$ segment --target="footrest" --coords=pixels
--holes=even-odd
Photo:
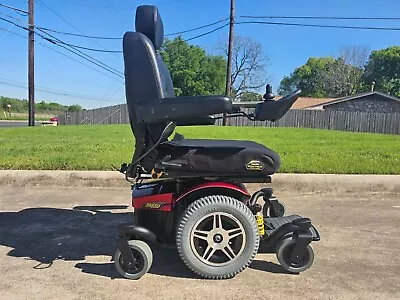
[[[271,234],[280,227],[286,224],[293,222],[294,220],[303,218],[302,216],[296,215],[290,215],[288,216],[272,218],[264,218],[264,228],[266,235],[270,235]],[[310,228],[311,233],[313,238],[313,240],[319,240],[319,234],[315,227],[312,225]]]

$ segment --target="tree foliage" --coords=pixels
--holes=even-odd
[[[226,66],[226,60],[221,56],[207,55],[205,51],[200,46],[190,45],[180,37],[171,40],[167,39],[160,50],[161,55],[170,72],[175,90],[176,96],[214,95],[223,95],[225,90]]]
[[[75,112],[82,111],[83,109],[80,105],[74,104],[76,105],[72,105],[68,106],[67,111],[70,112]]]
[[[375,89],[382,91],[395,96],[400,97],[400,46],[393,46],[381,50],[373,51],[372,52],[369,58],[369,60],[366,66],[364,77],[366,84],[370,85],[375,81]]]
[[[302,89],[304,96],[317,97],[338,97],[347,96],[362,92],[369,91],[372,84],[375,83],[375,89],[385,93],[400,97],[400,46],[393,46],[380,50],[373,51],[368,55],[369,51],[365,48],[361,47],[349,47],[342,49],[339,58],[327,57],[313,57],[309,58],[306,64],[294,70],[290,75],[283,78],[280,85],[278,92],[282,94],[288,94],[293,92],[298,88]]]
[[[66,106],[53,102],[47,103],[43,101],[35,103],[35,112],[40,113],[54,113],[68,111],[79,111],[83,108],[79,105],[74,105]],[[28,113],[28,101],[25,99],[21,100],[19,99],[0,96],[0,108],[4,110],[8,110],[7,105],[11,105],[11,111],[19,113]]]
[[[240,98],[242,102],[243,101],[263,101],[262,97],[263,96],[259,94],[254,92],[243,92]]]
[[[302,95],[312,97],[341,97],[355,94],[363,89],[362,78],[363,73],[362,69],[348,62],[345,56],[342,55],[337,58],[329,57],[313,57],[309,58],[306,64],[298,68],[296,68],[294,72],[284,78],[281,82],[278,92],[283,95],[291,93],[298,89],[302,89]]]

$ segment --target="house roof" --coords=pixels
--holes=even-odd
[[[319,106],[323,104],[328,103],[338,98],[319,98],[303,97],[299,97],[297,101],[292,105],[291,109],[303,109],[314,106]]]
[[[317,105],[318,106],[325,103],[328,103],[337,98],[319,98],[303,97],[299,97],[296,101],[292,106],[291,109],[302,109]],[[250,108],[254,107],[258,103],[262,103],[262,101],[236,101],[232,103],[234,107]],[[278,100],[283,97],[281,96],[277,96],[273,100]]]
[[[373,95],[378,95],[389,100],[399,101],[400,103],[400,99],[394,96],[389,95],[378,91],[370,91],[372,92],[368,92],[340,98],[332,99],[331,100],[324,103],[317,104],[306,107],[308,109],[320,107],[325,107],[334,104],[353,100]]]

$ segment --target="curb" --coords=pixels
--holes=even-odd
[[[131,184],[126,181],[124,175],[116,171],[80,171],[58,170],[0,170],[0,186],[9,185],[32,186],[36,186],[40,185],[45,186],[69,186],[98,187],[111,187],[128,186]]]
[[[285,174],[277,173],[272,176],[272,187],[281,191],[316,192],[325,192],[342,191],[347,193],[356,192],[383,192],[400,193],[400,175],[373,175],[323,174]],[[12,185],[27,186],[47,186],[74,187],[130,187],[130,183],[126,181],[124,175],[116,171],[101,171],[35,170],[0,170],[0,186]],[[250,188],[259,188],[262,184],[246,184]]]

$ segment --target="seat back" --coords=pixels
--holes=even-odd
[[[125,74],[125,89],[130,123],[136,142],[133,160],[138,158],[158,140],[167,123],[163,122],[147,124],[138,121],[138,107],[142,105],[148,105],[152,106],[156,109],[156,103],[161,98],[168,98],[175,97],[171,76],[158,51],[161,47],[164,40],[164,32],[163,23],[158,10],[155,6],[147,5],[137,7],[135,19],[135,32],[125,32],[123,39],[123,51]],[[175,126],[171,126],[171,131],[166,138],[174,131]]]

